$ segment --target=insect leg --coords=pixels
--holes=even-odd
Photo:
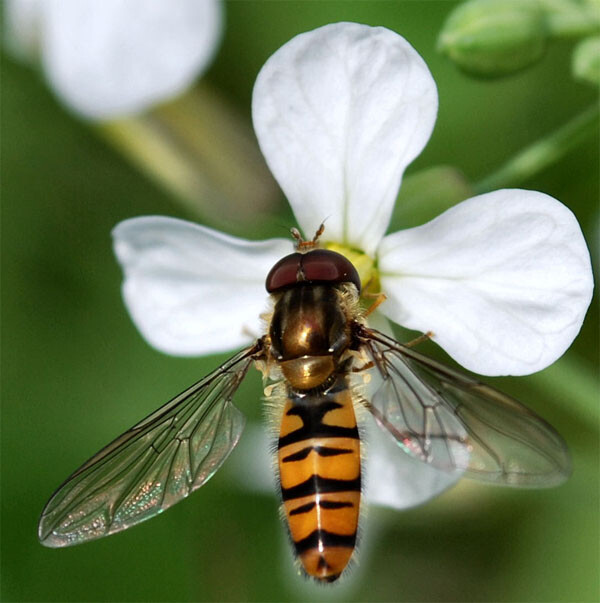
[[[372,298],[376,299],[366,311],[365,317],[369,316],[376,309],[384,302],[387,298],[385,294],[380,292],[381,293],[364,293],[362,296]]]
[[[434,334],[432,331],[429,331],[408,342],[401,344],[407,347],[413,347],[418,345],[432,338]]]

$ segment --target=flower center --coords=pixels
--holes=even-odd
[[[361,250],[353,248],[333,242],[327,242],[322,245],[327,249],[341,254],[351,261],[358,272],[362,285],[361,298],[377,294],[381,291],[379,275],[375,260]]]

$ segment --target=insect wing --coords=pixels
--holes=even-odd
[[[121,435],[90,459],[64,482],[53,495],[42,512],[38,532],[41,543],[50,547],[62,547],[81,543],[115,533],[152,517],[168,508],[204,484],[221,465],[237,443],[244,426],[244,415],[232,404],[232,397],[243,379],[258,348],[258,343],[233,357],[216,370]]]
[[[377,331],[362,327],[362,337],[365,350],[372,360],[381,378],[376,390],[372,394],[369,407],[378,424],[390,433],[405,452],[435,467],[448,471],[462,471],[468,477],[487,482],[520,487],[551,487],[563,482],[570,474],[571,468],[568,450],[560,435],[539,416],[511,397],[422,355]]]

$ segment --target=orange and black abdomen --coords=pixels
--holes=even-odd
[[[356,544],[360,505],[361,473],[360,440],[350,393],[345,378],[339,375],[335,384],[325,392],[290,393],[283,412],[280,432],[278,458],[282,499],[290,534],[297,554],[307,574],[319,580],[330,581],[337,579],[350,560]]]

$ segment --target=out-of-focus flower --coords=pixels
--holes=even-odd
[[[600,86],[600,36],[593,36],[585,39],[578,44],[574,51],[572,63],[572,70],[573,74],[576,78],[584,81],[596,86]]]
[[[218,224],[247,223],[256,220],[279,200],[280,194],[263,160],[250,127],[219,93],[206,84],[192,86],[211,62],[222,35],[223,3],[219,0],[6,0],[4,10],[7,45],[24,60],[39,63],[51,88],[68,108],[94,123],[98,132],[151,178],[164,186],[191,210]]]
[[[85,117],[104,120],[138,113],[153,105],[182,93],[204,70],[212,58],[220,40],[222,28],[222,6],[219,0],[83,0],[5,0],[4,7],[6,33],[10,47],[23,58],[40,62],[50,85],[65,104]]]
[[[426,145],[435,123],[438,101],[435,83],[423,60],[403,38],[388,29],[341,22],[302,34],[289,41],[268,60],[256,80],[253,99],[253,119],[260,146],[272,171],[284,191],[305,234],[311,236],[325,219],[324,246],[346,254],[355,264],[367,289],[379,286],[388,298],[371,318],[378,322],[383,316],[408,328],[434,332],[433,339],[467,369],[490,375],[533,373],[551,364],[566,350],[580,329],[593,289],[589,254],[576,218],[562,203],[540,192],[504,189],[468,199],[424,225],[385,235],[404,170]],[[114,230],[115,253],[125,272],[123,295],[134,322],[148,342],[163,352],[179,355],[207,354],[240,347],[262,333],[259,315],[268,307],[263,280],[274,263],[292,250],[291,240],[246,241],[197,225],[167,217],[141,217],[121,222]],[[412,469],[407,456],[404,481],[425,479],[421,464]],[[394,506],[408,506],[422,500],[417,495]],[[437,488],[431,484],[423,490],[429,498]],[[380,498],[396,499],[394,493],[386,492]]]

